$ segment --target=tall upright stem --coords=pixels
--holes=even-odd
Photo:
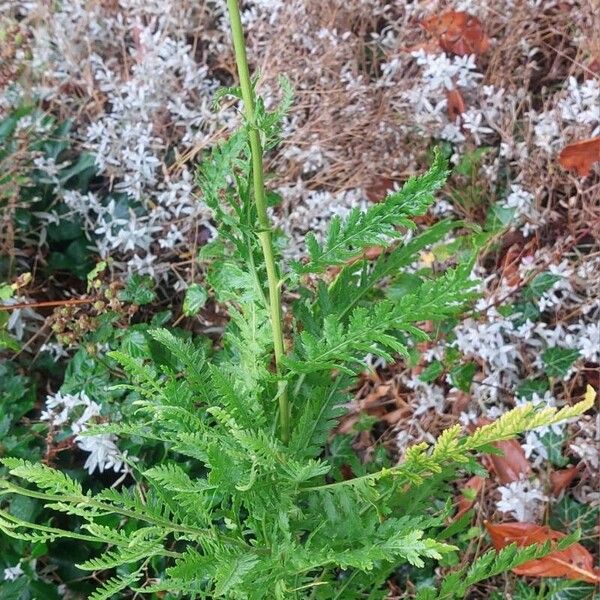
[[[238,0],[227,0],[228,11],[242,96],[247,124],[252,161],[252,171],[254,199],[256,205],[259,227],[258,236],[264,257],[268,282],[270,316],[273,336],[276,373],[281,376],[284,353],[281,300],[281,284],[274,256],[270,224],[267,213],[263,169],[263,152],[259,132],[255,120],[255,102],[247,59],[244,36],[239,9]],[[287,388],[282,385],[278,395],[280,415],[281,438],[285,444],[289,440],[290,416]]]

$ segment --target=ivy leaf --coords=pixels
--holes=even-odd
[[[556,346],[545,350],[542,354],[542,359],[546,367],[546,374],[551,377],[557,377],[562,378],[566,375],[570,368],[580,355],[579,351],[575,349],[561,348],[563,347]]]
[[[515,215],[516,209],[511,207],[503,207],[502,203],[498,202],[490,207],[487,213],[485,227],[486,231],[492,232],[505,229],[512,221]]]
[[[566,438],[566,433],[557,433],[552,429],[539,438],[547,452],[549,461],[556,466],[563,467],[569,462],[564,456],[562,451],[564,442]]]
[[[523,294],[526,299],[530,300],[541,297],[545,292],[551,289],[554,284],[563,279],[563,277],[549,272],[537,274],[523,291]]]
[[[453,385],[462,391],[469,392],[473,379],[477,369],[476,364],[472,362],[470,362],[463,365],[459,365],[450,372],[450,378]]]
[[[514,322],[516,327],[523,325],[527,320],[535,322],[540,318],[540,312],[537,306],[532,302],[520,302],[513,305],[515,315]]]
[[[205,289],[199,284],[195,283],[190,285],[186,291],[183,306],[183,313],[188,317],[196,315],[204,306],[208,298],[208,295]]]
[[[549,523],[551,527],[561,530],[570,529],[581,529],[585,544],[585,538],[589,535],[594,535],[594,530],[600,516],[600,509],[589,506],[578,502],[569,496],[564,496],[560,501],[553,505],[550,516]]]
[[[444,368],[441,362],[436,360],[427,366],[422,372],[418,378],[422,381],[428,383],[436,379],[442,374]]]
[[[542,398],[549,389],[549,384],[547,379],[526,379],[516,388],[516,396],[519,398],[523,398],[529,401],[531,401],[535,393]]]
[[[547,590],[545,600],[589,600],[593,598],[595,587],[587,583],[569,580],[565,581],[558,579],[551,579],[546,582]]]

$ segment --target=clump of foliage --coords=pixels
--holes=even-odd
[[[206,158],[199,173],[204,195],[220,223],[220,239],[203,250],[215,299],[228,308],[230,320],[216,353],[209,354],[205,346],[160,328],[150,332],[155,347],[110,353],[127,374],[130,382],[120,387],[135,398],[136,414],[123,424],[92,427],[86,433],[110,432],[164,445],[168,457],[148,467],[131,462],[134,483],[93,493],[63,472],[17,457],[1,459],[12,475],[34,485],[30,488],[9,478],[0,483],[0,495],[41,499],[47,508],[81,520],[72,530],[30,521],[5,508],[0,511],[0,529],[7,535],[29,542],[46,543],[65,538],[107,545],[107,550],[77,566],[83,570],[111,572],[90,600],[105,600],[126,589],[191,598],[384,598],[386,581],[402,564],[420,568],[430,561],[449,561],[457,549],[447,542],[448,486],[459,470],[477,471],[476,454],[525,430],[572,418],[588,408],[592,400],[559,410],[525,405],[464,437],[458,425],[445,431],[434,445],[418,444],[408,449],[400,465],[368,469],[360,476],[344,480],[333,467],[341,458],[328,455],[328,437],[368,352],[391,360],[396,352],[407,357],[415,342],[428,338],[418,324],[457,317],[473,297],[472,259],[468,258],[436,278],[419,277],[405,294],[393,300],[381,299],[380,282],[409,264],[423,248],[441,239],[453,225],[443,222],[384,253],[372,264],[362,257],[367,248],[399,239],[414,217],[424,214],[447,175],[446,162],[437,154],[430,170],[364,212],[355,209],[345,220],[334,219],[323,242],[308,238],[308,259],[284,269],[273,245],[263,179],[262,148],[274,146],[288,98],[272,113],[257,99],[249,76],[237,1],[228,0],[241,87],[228,91],[244,101],[245,124]],[[470,585],[548,552],[549,547],[510,548],[485,553],[468,568],[451,573],[438,590],[432,586],[419,592],[422,599],[463,597]],[[284,289],[298,299],[284,319],[281,296]],[[332,281],[329,267],[337,268]]]
[[[0,262],[0,276],[10,279],[16,267],[15,257],[27,256],[27,248],[33,246],[44,247],[42,265],[51,270],[65,270],[83,279],[93,265],[84,231],[82,220],[70,212],[66,204],[58,201],[57,190],[73,190],[86,191],[97,172],[92,154],[83,153],[73,157],[68,136],[72,125],[69,121],[60,122],[31,105],[22,105],[9,112],[0,122],[0,164],[2,171],[0,178],[0,205],[5,216],[3,220],[3,256]]]

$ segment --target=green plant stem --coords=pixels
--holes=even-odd
[[[239,9],[238,0],[227,0],[228,11],[241,90],[248,130],[252,161],[252,172],[254,196],[259,226],[258,236],[264,257],[267,274],[269,294],[269,307],[274,346],[275,366],[278,377],[282,372],[282,361],[284,357],[284,347],[281,300],[281,284],[274,256],[270,223],[267,213],[263,169],[263,153],[260,134],[255,121],[255,102],[246,53],[244,36]],[[281,436],[283,443],[288,443],[290,428],[290,413],[287,389],[283,384],[278,393],[280,418]]]

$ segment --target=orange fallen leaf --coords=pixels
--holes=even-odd
[[[470,509],[475,504],[476,496],[484,486],[485,480],[482,476],[474,476],[468,480],[462,490],[457,502],[457,512],[454,517],[454,521],[458,519]],[[468,495],[464,495],[466,491]]]
[[[490,41],[484,31],[480,20],[466,12],[460,11],[449,11],[439,16],[433,16],[423,20],[421,24],[424,29],[435,36],[442,50],[462,56],[473,54],[479,55],[487,51],[490,47]]]
[[[556,550],[551,552],[543,558],[529,561],[512,570],[517,575],[537,577],[560,577],[594,583],[600,583],[600,570],[593,567],[593,558],[589,551],[580,544],[576,543],[563,550]],[[484,523],[497,551],[512,543],[516,543],[520,547],[524,547],[534,544],[542,544],[548,541],[554,543],[566,536],[562,533],[555,531],[547,527],[530,523],[512,522],[499,524]]]
[[[466,106],[463,98],[458,89],[454,89],[446,91],[447,101],[447,110],[450,121],[454,123],[459,116],[466,111]]]
[[[517,286],[523,281],[518,267],[529,257],[533,258],[538,248],[537,238],[535,236],[527,242],[523,237],[516,233],[513,235],[509,235],[501,251],[498,263],[498,267],[501,271],[501,278],[506,281],[509,286]]]
[[[521,444],[515,440],[497,442],[494,446],[503,452],[502,456],[498,455],[489,455],[485,458],[491,463],[492,469],[498,478],[499,482],[505,485],[523,478],[528,478],[531,474],[532,470]]]
[[[495,443],[493,446],[501,451],[503,455],[483,455],[483,462],[486,468],[491,472],[495,474],[501,484],[505,485],[523,478],[527,478],[531,475],[532,470],[521,444],[516,440],[512,439]],[[492,422],[490,419],[479,419],[476,426],[482,426]]]
[[[551,473],[550,478],[552,496],[558,496],[563,490],[567,488],[578,474],[579,472],[579,468],[574,466],[565,469],[557,470]]]
[[[521,263],[522,254],[522,247],[518,244],[514,244],[508,248],[508,249],[502,260],[502,278],[509,286],[514,287],[518,286],[521,281],[521,276],[519,271],[519,267]]]
[[[582,141],[567,145],[561,152],[558,158],[560,164],[567,170],[575,170],[579,176],[584,177],[588,176],[594,163],[600,161],[600,136],[592,139]]]

